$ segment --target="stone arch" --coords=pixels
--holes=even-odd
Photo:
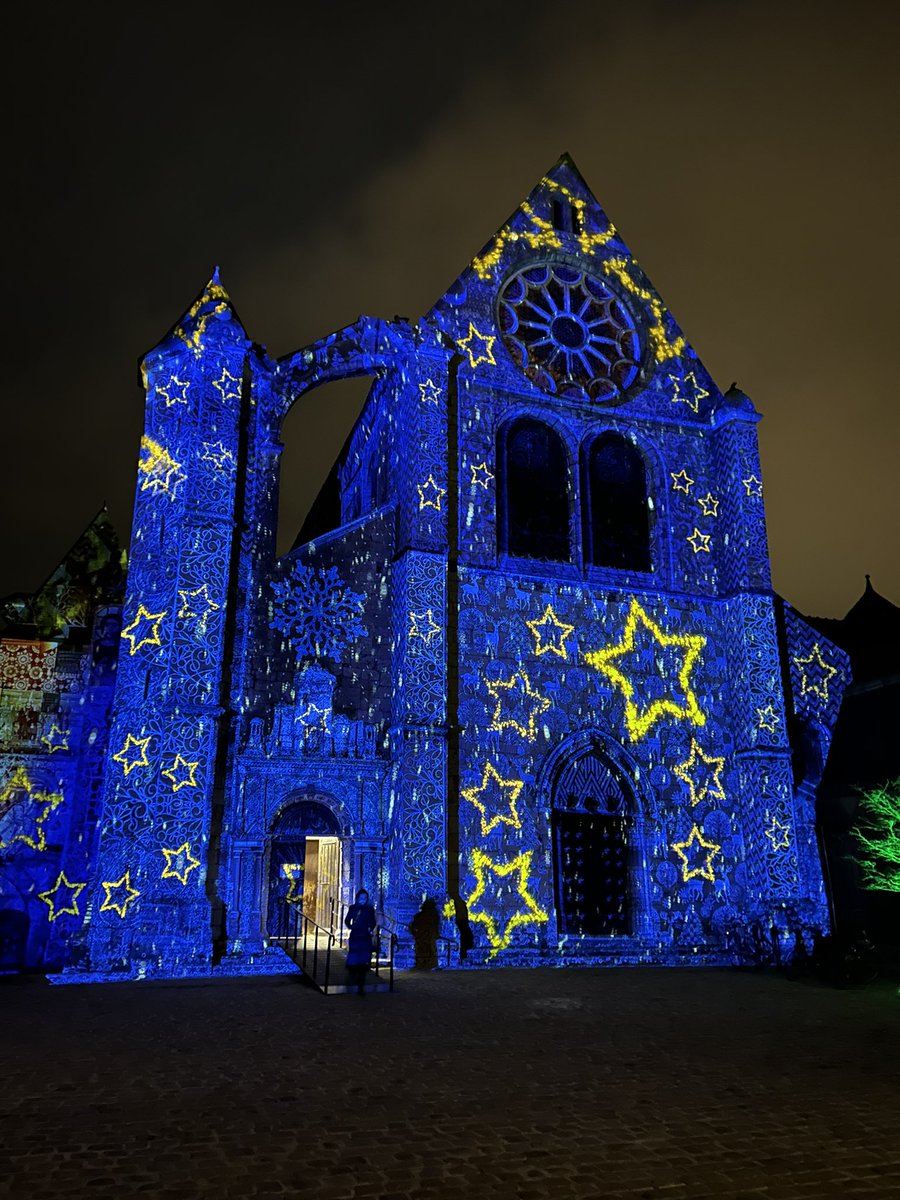
[[[348,844],[349,824],[340,802],[328,791],[311,786],[290,792],[277,807],[269,820],[266,839],[265,894],[264,907],[267,931],[272,935],[281,932],[285,922],[286,905],[296,904],[315,922],[332,926],[340,922],[344,888],[344,847]]]

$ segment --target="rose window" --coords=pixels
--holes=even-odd
[[[634,322],[625,307],[603,282],[574,268],[559,263],[546,263],[520,270],[505,283],[499,297],[499,326],[507,349],[528,378],[541,389],[559,395],[602,403],[621,399],[639,371],[640,344]]]

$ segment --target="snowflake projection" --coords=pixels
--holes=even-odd
[[[272,582],[273,597],[270,626],[289,639],[298,658],[306,656],[340,658],[343,651],[366,631],[361,619],[365,596],[348,589],[334,567],[317,569],[297,563],[286,580]]]

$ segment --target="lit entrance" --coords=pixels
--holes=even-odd
[[[342,848],[337,820],[329,808],[315,800],[304,800],[291,805],[281,813],[273,829],[269,856],[268,931],[273,934],[280,934],[285,921],[285,905],[294,906],[317,925],[338,931],[341,919]]]

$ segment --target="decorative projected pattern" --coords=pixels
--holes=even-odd
[[[335,568],[313,569],[299,562],[294,565],[288,580],[272,582],[273,595],[271,627],[288,638],[298,658],[306,656],[341,658],[342,651],[367,632],[361,620],[365,602],[364,594],[355,592],[345,585]]]

